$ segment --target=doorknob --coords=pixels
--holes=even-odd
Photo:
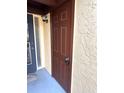
[[[64,62],[67,64],[69,64],[70,59],[68,58],[70,57],[65,57]]]

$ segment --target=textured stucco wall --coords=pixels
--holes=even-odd
[[[72,73],[72,87],[71,89],[72,93],[96,93],[97,84],[96,82],[97,76],[97,72],[96,53],[96,0],[75,0],[75,14],[74,31],[73,48],[73,56]]]

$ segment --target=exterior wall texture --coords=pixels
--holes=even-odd
[[[97,56],[96,49],[96,0],[75,0],[75,14],[74,31],[73,48],[73,56],[72,73],[72,87],[71,89],[72,93],[96,93],[97,85],[97,69],[96,54]]]

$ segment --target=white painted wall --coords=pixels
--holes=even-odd
[[[44,46],[45,52],[45,67],[50,74],[51,74],[51,36],[50,23],[50,14],[47,14],[48,19],[48,23],[45,23],[44,21],[44,45],[45,47]]]
[[[51,75],[51,39],[50,24],[50,14],[47,14],[48,19],[48,23],[46,23],[42,21],[42,17],[39,15],[37,15],[33,14],[34,17],[38,17],[39,24],[39,28],[40,34],[39,33],[40,40],[40,44],[41,50],[40,48],[41,59],[41,63],[42,67],[40,68],[44,68],[44,66]]]
[[[42,20],[42,18],[43,17],[39,16],[39,20],[40,28],[39,27],[40,31],[40,44],[41,50],[40,48],[41,60],[41,65],[43,69],[45,66],[45,52],[44,39],[44,24]]]
[[[39,31],[40,35],[39,33],[40,43],[40,49],[41,47],[40,52],[41,56],[40,54],[41,60],[41,68],[44,68],[44,66],[51,75],[51,37],[50,22],[50,14],[47,14],[48,19],[48,23],[46,23],[42,21],[42,17],[39,15],[37,15],[33,14],[33,16],[38,18],[39,24],[39,29],[40,33]]]
[[[73,47],[73,56],[72,73],[72,87],[71,89],[72,93],[96,93],[97,83],[96,84],[97,80],[97,70],[96,65],[97,67],[96,58],[96,54],[97,56],[96,49],[96,0],[75,0],[75,15],[74,30]]]

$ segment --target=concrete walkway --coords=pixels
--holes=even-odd
[[[64,90],[52,76],[48,73],[46,69],[42,69],[36,72],[37,73],[30,74],[28,75],[27,84],[27,93],[66,93]]]

